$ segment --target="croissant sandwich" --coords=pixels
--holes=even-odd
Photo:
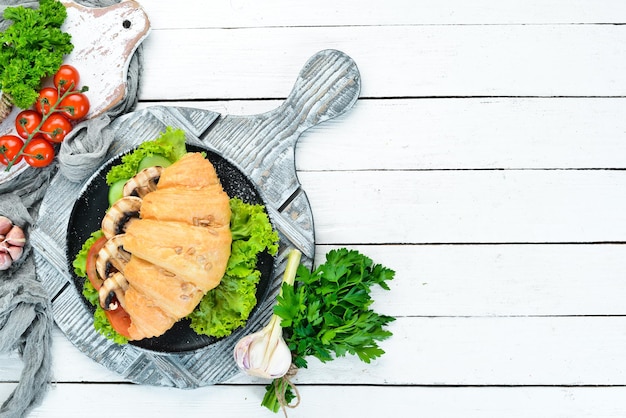
[[[168,168],[153,167],[143,170],[125,184],[123,197],[110,207],[102,222],[102,230],[108,241],[98,254],[96,262],[99,276],[105,279],[99,291],[100,303],[104,309],[114,308],[118,302],[130,316],[129,336],[133,340],[161,336],[180,319],[191,313],[205,294],[219,284],[225,272],[230,255],[232,239],[230,228],[231,213],[228,196],[223,189],[213,165],[199,153],[187,153]]]

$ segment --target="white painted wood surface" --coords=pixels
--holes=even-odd
[[[323,365],[315,361],[295,379],[304,399],[289,417],[349,416],[492,417],[626,417],[626,217],[625,213],[626,89],[626,3],[617,0],[533,1],[462,0],[365,2],[357,1],[220,0],[211,2],[142,0],[153,30],[144,42],[145,66],[141,83],[139,108],[157,104],[193,106],[229,114],[254,114],[273,109],[288,94],[303,62],[320,49],[338,48],[350,55],[360,67],[363,86],[361,98],[350,113],[305,132],[296,149],[297,172],[311,203],[315,221],[318,263],[329,249],[344,246],[356,248],[398,272],[389,292],[377,291],[375,309],[399,318],[391,327],[395,335],[383,344],[387,354],[369,366],[348,357]],[[57,330],[54,335],[54,382],[42,405],[31,413],[33,417],[109,416],[112,412],[121,416],[250,417],[276,416],[259,406],[265,383],[242,375],[216,386],[187,391],[131,385],[82,354]],[[0,397],[10,394],[22,368],[17,353],[0,358]],[[111,408],[99,408],[103,399],[116,399]]]

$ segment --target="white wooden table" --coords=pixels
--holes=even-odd
[[[626,417],[626,98],[626,3],[622,0],[531,1],[513,0],[338,0],[212,0],[140,0],[152,22],[152,31],[145,43],[139,109],[156,104],[193,106],[226,114],[255,114],[275,108],[287,96],[303,63],[319,49],[340,49],[356,61],[362,76],[361,98],[348,114],[311,129],[301,137],[296,152],[298,175],[312,205],[319,262],[328,250],[337,246],[357,249],[397,272],[390,292],[376,291],[375,310],[398,318],[390,327],[395,336],[381,344],[387,353],[369,366],[353,358],[343,358],[324,365],[314,360],[295,378],[303,400],[289,417],[609,417]],[[32,412],[31,417],[140,416],[171,417],[276,417],[260,405],[266,382],[241,375],[220,385],[191,390],[142,386],[129,383],[79,352],[58,329],[53,333],[54,381],[42,405]],[[0,357],[0,398],[5,399],[17,384],[22,365],[17,354]]]

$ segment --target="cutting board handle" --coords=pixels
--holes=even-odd
[[[312,260],[314,252],[314,236],[312,212],[307,198],[299,182],[296,171],[295,156],[296,143],[304,131],[318,124],[341,115],[350,109],[358,98],[360,91],[360,74],[355,62],[343,52],[335,50],[324,50],[317,53],[308,60],[300,72],[292,90],[284,102],[278,107],[266,113],[245,116],[227,115],[213,124],[203,139],[236,165],[257,187],[284,241],[282,246],[299,248],[304,255],[303,259]]]
[[[360,75],[357,65],[351,58],[341,51],[328,49],[318,52],[308,60],[300,72],[293,88],[286,100],[274,113],[293,118],[285,124],[297,127],[298,134],[288,139],[296,140],[300,133],[318,124],[341,115],[351,108],[358,98],[360,91]]]

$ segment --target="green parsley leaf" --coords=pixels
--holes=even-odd
[[[20,108],[26,109],[33,105],[37,98],[42,79],[55,73],[63,63],[64,56],[72,51],[71,35],[62,31],[61,27],[67,16],[67,11],[64,5],[58,0],[40,0],[40,5],[38,9],[27,8],[23,6],[7,7],[4,11],[3,17],[12,23],[5,31],[0,33],[0,89],[2,93],[9,97],[11,102]]]
[[[370,307],[373,301],[370,293],[373,286],[379,285],[382,289],[390,290],[386,282],[394,278],[395,272],[389,268],[373,263],[371,259],[358,252],[343,248],[327,253],[325,262],[312,271],[300,264],[293,286],[283,282],[280,294],[274,307],[274,313],[281,318],[286,341],[292,353],[293,365],[298,368],[307,368],[306,356],[314,356],[324,363],[349,354],[358,356],[361,361],[368,363],[384,354],[384,350],[377,343],[390,337],[392,333],[384,328],[396,318],[374,312]],[[261,405],[274,412],[297,397],[293,392],[290,380],[283,377],[274,380],[267,387]]]
[[[373,263],[371,259],[356,251],[343,248],[330,251],[326,256],[326,262],[310,272],[304,265],[300,265],[298,271],[294,286],[283,284],[282,293],[278,298],[274,311],[282,320],[281,324],[287,335],[286,341],[291,349],[297,367],[307,367],[306,356],[314,356],[324,363],[347,354],[355,355],[366,364],[385,353],[377,343],[390,337],[392,333],[384,328],[396,318],[377,313],[369,308],[372,303],[371,290],[375,284],[388,291],[387,281],[393,279],[395,272],[389,268]]]

